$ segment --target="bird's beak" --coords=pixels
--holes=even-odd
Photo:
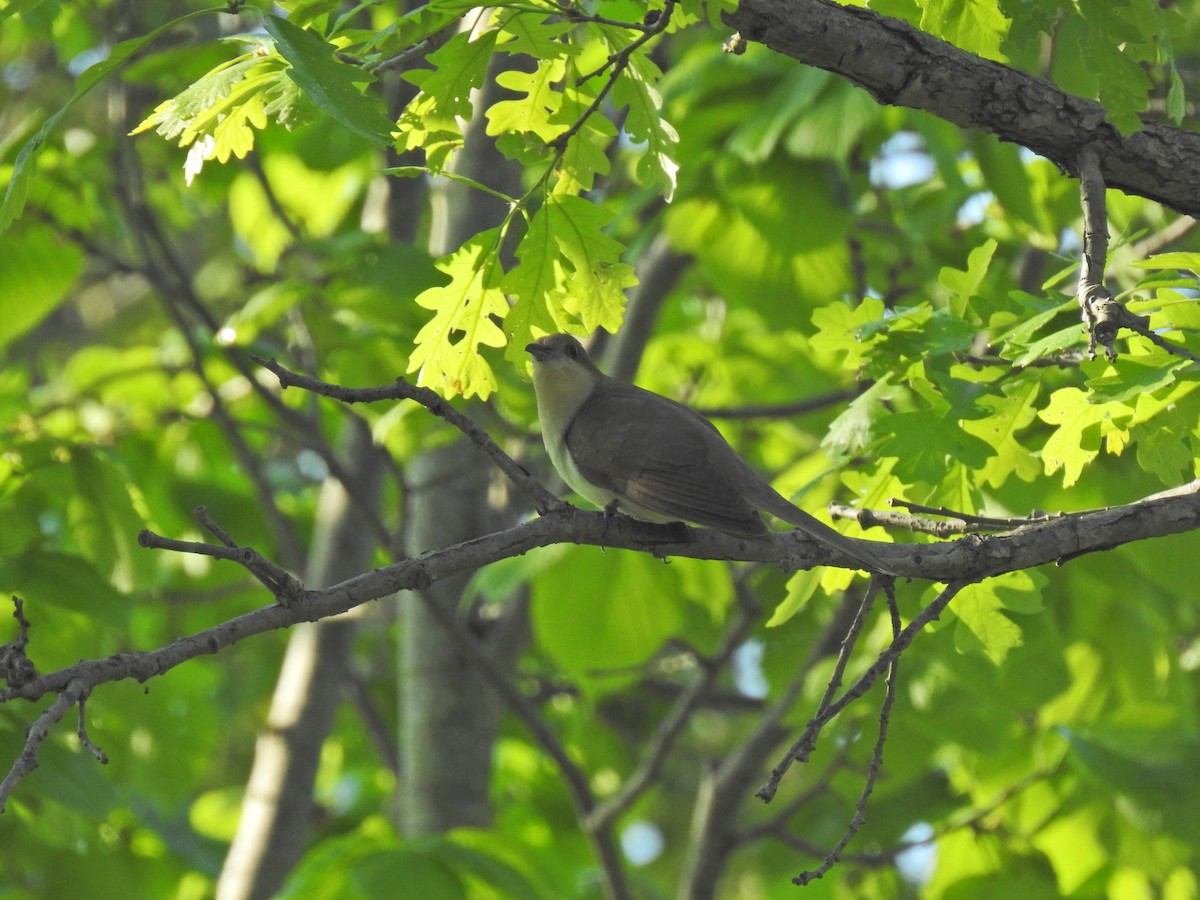
[[[536,361],[543,361],[549,358],[553,355],[553,351],[539,343],[532,342],[526,345],[524,349],[532,355]]]

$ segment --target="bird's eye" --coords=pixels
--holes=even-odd
[[[577,358],[579,350],[578,346],[574,344],[569,344],[567,351],[568,355],[572,358]]]

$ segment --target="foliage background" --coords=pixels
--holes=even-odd
[[[454,397],[507,448],[545,475],[522,347],[539,330],[617,331],[600,349],[614,372],[710,411],[817,399],[812,412],[718,418],[733,443],[810,511],[836,499],[879,509],[889,498],[999,516],[1117,505],[1197,477],[1195,368],[1134,337],[1115,363],[1087,359],[1073,296],[1080,223],[1077,183],[1045,159],[918,111],[885,106],[841,79],[758,46],[728,55],[718,4],[672,3],[665,33],[628,52],[642,32],[586,17],[641,23],[641,3],[588,4],[582,19],[552,15],[547,6],[291,2],[229,15],[178,2],[13,2],[0,7],[0,169],[10,181],[0,248],[1,589],[24,598],[38,670],[166,643],[270,601],[239,568],[136,547],[139,530],[201,540],[191,509],[200,504],[235,537],[319,584],[512,523],[529,511],[442,425],[409,403],[350,408],[277,387],[245,354],[275,357],[339,385],[386,384],[403,372]],[[258,636],[144,684],[107,684],[87,702],[89,735],[112,759],[101,769],[65,728],[41,746],[39,770],[17,788],[0,823],[1,897],[112,896],[396,896],[597,896],[605,889],[595,834],[582,825],[561,769],[454,649],[407,595],[362,608],[349,624]],[[883,775],[848,859],[806,892],[850,896],[1197,896],[1200,636],[1189,533],[993,579],[966,591],[904,657]],[[863,586],[840,569],[796,573],[560,545],[495,565],[435,596],[534,704],[599,801],[616,795],[723,637],[738,636],[647,786],[611,825],[635,896],[780,897],[846,831],[877,727],[871,697],[839,719],[771,807],[750,795],[820,697],[833,665],[828,649]],[[890,1],[869,8],[1099,102],[1125,133],[1144,119],[1194,128],[1196,4]],[[1195,350],[1197,243],[1191,221],[1164,206],[1110,191],[1110,281],[1154,327]],[[301,694],[329,701],[284,736],[312,756],[308,782],[290,783],[292,848],[271,844],[261,866],[277,883],[235,878],[229,863],[249,778],[305,641],[313,671]],[[9,701],[0,713],[2,759],[16,759],[34,709]],[[630,53],[598,114],[581,120],[608,76],[577,80],[620,52]],[[745,762],[746,783],[706,808],[715,775]],[[898,586],[902,613],[911,617],[937,589],[917,580]],[[880,611],[861,640],[876,652],[889,637]]]

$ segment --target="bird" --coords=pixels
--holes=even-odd
[[[809,515],[780,494],[736,452],[708,419],[683,404],[602,373],[575,336],[551,333],[526,345],[532,359],[532,375],[544,445],[556,470],[570,488],[609,514],[618,510],[640,520],[660,523],[682,521],[743,537],[761,537],[770,531],[759,512],[766,511],[854,560],[872,572],[894,575],[893,567],[865,547]]]

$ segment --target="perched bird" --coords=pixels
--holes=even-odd
[[[819,521],[784,498],[731,447],[712,423],[696,412],[672,400],[601,373],[575,336],[556,333],[528,344],[525,349],[533,356],[533,380],[544,443],[557,472],[574,491],[607,511],[619,510],[636,518],[653,522],[685,521],[741,536],[760,536],[769,531],[758,510],[771,513],[876,572],[894,574],[891,568],[870,550]]]

